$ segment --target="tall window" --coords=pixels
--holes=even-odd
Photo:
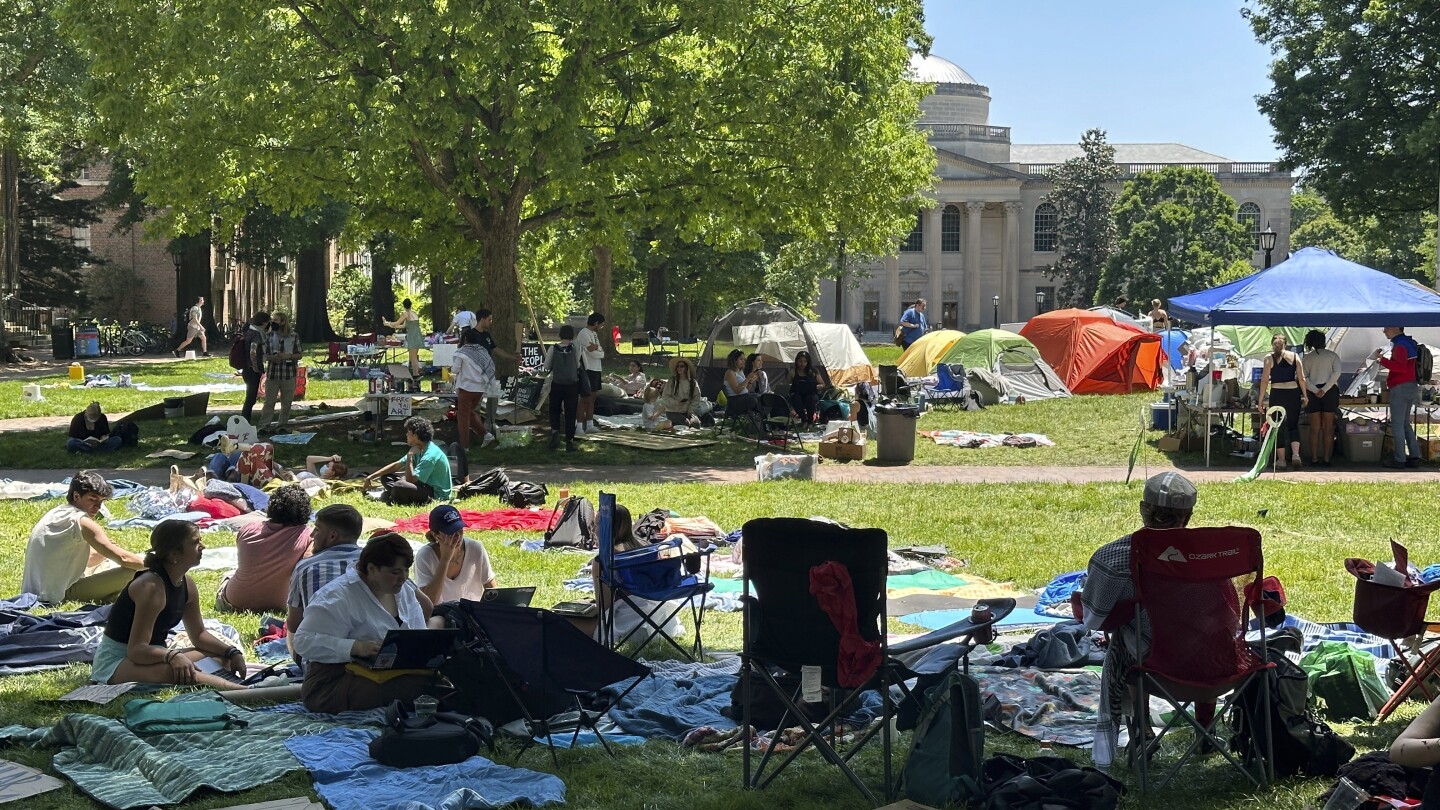
[[[1240,205],[1236,216],[1238,221],[1245,226],[1251,238],[1252,251],[1259,250],[1259,241],[1261,210],[1257,203],[1247,202]]]
[[[900,248],[900,252],[923,252],[924,248],[923,227],[923,213],[917,213],[915,224],[911,232],[902,244]]]
[[[942,212],[941,230],[942,252],[959,252],[961,248],[961,216],[959,208],[954,205],[947,205]]]
[[[1057,245],[1057,234],[1058,212],[1055,206],[1049,203],[1042,203],[1035,210],[1034,247],[1035,252],[1055,252]]]
[[[91,247],[91,231],[89,226],[79,226],[71,228],[71,238],[77,248],[88,249]]]

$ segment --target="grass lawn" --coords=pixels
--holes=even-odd
[[[894,545],[943,543],[976,574],[1034,589],[1062,572],[1084,568],[1092,549],[1136,527],[1138,486],[1038,484],[1000,486],[773,483],[735,485],[662,484],[604,486],[635,512],[664,506],[686,515],[703,514],[730,530],[752,517],[825,515],[850,524],[884,527]],[[1440,485],[1304,484],[1264,480],[1249,485],[1201,484],[1196,523],[1255,525],[1266,537],[1267,572],[1283,578],[1293,613],[1322,622],[1348,619],[1353,585],[1341,562],[1346,557],[1382,558],[1390,538],[1407,542],[1413,559],[1422,566],[1440,556],[1426,514],[1413,506],[1440,497]],[[809,754],[801,771],[782,777],[770,791],[740,792],[738,757],[683,753],[675,745],[657,742],[623,750],[614,762],[595,749],[562,754],[558,774],[566,781],[570,806],[582,808],[865,807],[860,797],[831,769]],[[1131,794],[1123,807],[1154,807],[1159,800],[1174,810],[1212,810],[1247,805],[1297,809],[1327,787],[1326,780],[1289,779],[1254,797],[1213,758],[1164,794],[1145,800]],[[506,544],[520,535],[497,532],[480,534],[504,583],[538,585],[536,605],[548,605],[570,596],[559,585],[585,561],[581,555],[526,553]],[[0,679],[0,724],[44,725],[68,710],[48,701],[82,683],[89,669],[78,666],[50,673]],[[18,592],[28,529],[54,502],[2,502],[0,508],[0,593]],[[308,793],[309,778],[300,773],[239,796],[203,795],[185,807],[218,807]],[[1414,702],[1380,726],[1335,726],[1362,751],[1387,745],[1421,706]],[[740,647],[738,614],[706,614],[706,643],[715,650]],[[98,806],[69,787],[26,804],[34,808],[86,808]],[[1013,733],[990,733],[987,747],[1032,755],[1037,748]],[[4,756],[39,767],[47,766],[53,752],[10,748]],[[207,617],[219,574],[199,571],[196,577]],[[240,613],[223,618],[253,640],[260,616]],[[362,512],[394,519],[418,511],[364,502]],[[141,551],[147,546],[147,533],[128,529],[115,534],[121,545]],[[554,770],[546,756],[531,754],[523,764],[539,770]],[[878,778],[878,757],[862,756],[863,771]],[[212,547],[233,543],[233,535],[211,534],[205,540]],[[79,709],[117,716],[124,699],[108,707]],[[1062,748],[1060,753],[1088,763],[1087,753]],[[489,509],[489,499],[471,499],[465,508]],[[1129,773],[1117,765],[1116,776],[1129,783]]]

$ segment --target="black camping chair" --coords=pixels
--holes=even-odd
[[[968,651],[991,637],[993,625],[1014,610],[1014,599],[984,600],[992,615],[982,622],[969,619],[904,642],[889,645],[886,639],[887,534],[881,529],[853,529],[826,522],[792,518],[770,518],[748,521],[743,528],[743,643],[740,694],[745,697],[741,726],[751,725],[751,704],[756,688],[768,690],[785,708],[777,729],[798,723],[807,736],[767,774],[774,748],[767,749],[753,769],[748,745],[742,754],[745,788],[764,788],[810,745],[838,767],[873,805],[879,802],[850,766],[850,760],[878,732],[882,740],[885,800],[893,800],[891,720],[899,706],[890,689],[898,687],[907,705],[918,699],[904,683],[911,678],[940,678],[964,660],[968,672]],[[843,567],[852,582],[857,631],[863,641],[878,645],[879,665],[860,686],[840,686],[841,635],[812,590],[812,570],[833,562]],[[861,693],[879,690],[883,715],[863,733],[842,757],[823,734],[854,709]],[[829,691],[829,713],[813,724],[798,704],[804,688],[789,690],[780,685],[773,673],[777,670],[796,675],[812,668],[819,670],[821,685]],[[961,644],[937,646],[961,638]]]
[[[709,560],[715,548],[712,544],[698,550],[697,571],[687,572],[685,557],[661,555],[679,546],[678,541],[665,541],[625,552],[615,553],[612,532],[615,495],[602,492],[599,496],[599,508],[596,514],[596,532],[598,540],[599,583],[610,590],[610,599],[601,598],[601,640],[611,649],[619,648],[634,638],[659,637],[692,662],[703,656],[702,629],[703,611],[707,595],[715,586],[709,582]],[[664,626],[688,607],[693,626],[693,641],[688,649],[664,631]],[[626,606],[641,620],[623,634],[617,634],[617,609],[620,604]],[[650,603],[652,607],[641,604],[640,600]]]
[[[762,417],[762,430],[757,437],[757,443],[768,443],[787,452],[793,449],[803,452],[803,441],[799,432],[799,420],[785,397],[777,393],[767,392],[759,396],[759,411]]]
[[[606,713],[645,677],[651,669],[598,643],[562,617],[550,611],[460,599],[464,615],[472,624],[481,654],[497,656],[515,677],[500,679],[521,710],[527,734],[517,760],[532,746],[537,736],[544,736],[553,761],[557,764],[553,734],[572,731],[571,746],[575,744],[582,729],[592,730],[609,754],[614,753],[597,726]],[[532,708],[558,696],[565,696],[574,712],[548,717],[535,717]],[[599,703],[598,695],[604,688],[631,678],[637,680],[618,694]]]

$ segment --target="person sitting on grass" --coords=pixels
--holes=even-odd
[[[354,566],[361,552],[357,542],[363,530],[363,517],[355,507],[347,504],[331,504],[316,512],[311,538],[311,555],[298,561],[290,578],[286,620],[287,642],[293,652],[294,635],[303,620],[306,608],[318,592]]]
[[[608,375],[607,382],[620,388],[625,397],[640,397],[649,381],[639,361],[631,360],[628,365],[628,373],[624,376],[614,374]]]
[[[211,633],[205,626],[200,611],[196,585],[188,572],[200,563],[204,547],[198,528],[191,522],[166,519],[152,530],[149,550],[144,557],[144,568],[124,589],[110,613],[92,667],[92,681],[99,683],[135,682],[202,686],[222,690],[243,688],[236,682],[246,674],[246,661],[243,651]],[[171,628],[182,622],[194,647],[186,650],[167,648],[166,641]],[[218,663],[217,671],[231,673],[237,681],[202,670],[207,657]]]
[[[452,476],[448,458],[443,450],[433,442],[433,425],[428,419],[413,415],[403,423],[409,450],[401,459],[374,472],[364,479],[367,490],[378,481],[384,489],[384,500],[391,504],[425,504],[435,500],[449,501],[452,496]]]
[[[113,452],[121,447],[122,439],[119,435],[111,433],[109,423],[98,401],[92,401],[86,409],[72,418],[64,448],[71,453],[94,453]]]
[[[372,658],[379,653],[383,640],[391,629],[425,629],[433,606],[408,576],[414,557],[407,540],[392,531],[368,540],[354,567],[314,595],[294,636],[293,649],[307,664],[301,699],[309,711],[333,713],[382,707],[397,699],[409,702],[434,688],[434,673],[398,674],[379,682],[374,672],[353,660]]]
[[[704,401],[694,377],[692,364],[687,358],[675,357],[670,363],[672,375],[670,380],[664,383],[657,405],[660,412],[664,414],[671,425],[686,425],[690,427],[698,427],[701,422],[700,418]]]
[[[498,581],[491,566],[485,547],[480,541],[464,537],[465,524],[458,510],[453,505],[445,504],[434,507],[429,514],[429,529],[426,534],[427,544],[418,550],[415,557],[415,580],[421,591],[434,604],[457,601],[461,599],[480,600],[487,589],[498,587]]]
[[[55,604],[65,601],[96,603],[114,601],[135,573],[145,567],[141,557],[115,544],[95,519],[104,502],[114,494],[111,485],[96,471],[80,471],[71,480],[64,504],[48,511],[32,529],[26,549],[21,591],[34,594],[45,604]]]
[[[236,535],[237,570],[220,584],[214,604],[218,610],[233,612],[244,611],[276,611],[285,606],[291,575],[300,559],[309,551],[311,534],[308,524],[312,506],[310,497],[300,485],[290,484],[275,490],[266,509],[267,521],[241,526]]]

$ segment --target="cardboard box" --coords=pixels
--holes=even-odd
[[[856,460],[863,460],[865,456],[865,445],[844,443],[832,440],[819,442],[819,455],[823,458],[845,461]]]
[[[1162,452],[1175,452],[1180,450],[1182,441],[1181,436],[1165,436],[1157,441],[1157,449]]]
[[[1431,460],[1440,455],[1440,437],[1424,438],[1419,438],[1420,454],[1421,458],[1427,460]]]

